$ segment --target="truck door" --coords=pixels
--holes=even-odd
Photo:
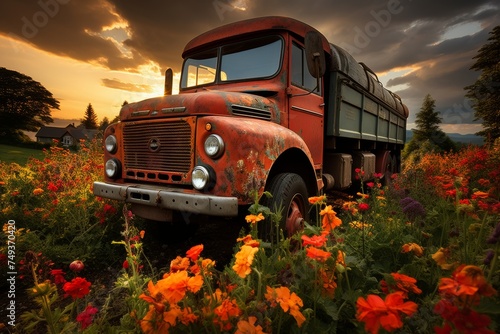
[[[312,155],[315,164],[315,168],[321,168],[323,150],[324,104],[322,81],[320,78],[318,88],[317,81],[309,72],[307,66],[304,47],[295,40],[291,45],[289,64],[290,78],[288,93],[289,103],[289,128],[301,136],[306,143]]]

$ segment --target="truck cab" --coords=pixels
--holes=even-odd
[[[308,212],[308,198],[331,188],[345,189],[351,187],[354,168],[362,167],[371,174],[397,171],[400,152],[403,145],[408,110],[397,96],[383,88],[373,72],[367,66],[358,64],[347,52],[329,43],[321,33],[307,24],[286,17],[264,17],[234,23],[211,30],[191,40],[182,52],[183,64],[178,95],[171,95],[171,72],[166,75],[166,95],[122,106],[119,122],[111,125],[104,131],[105,179],[94,183],[94,195],[130,203],[132,211],[139,216],[156,221],[173,221],[174,214],[235,217],[259,198],[273,210],[282,210],[281,228],[286,235],[291,235],[302,228]],[[262,238],[273,238],[273,229],[263,223]],[[273,197],[261,196],[267,190]]]

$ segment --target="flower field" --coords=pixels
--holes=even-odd
[[[402,173],[384,178],[380,174],[365,183],[363,170],[355,170],[362,186],[358,193],[341,202],[329,194],[309,198],[312,214],[303,231],[291,237],[266,242],[258,238],[258,224],[278,222],[280,213],[258,204],[258,197],[246,216],[246,225],[236,241],[231,262],[221,268],[213,258],[205,257],[203,243],[193,245],[186,251],[164,261],[166,267],[156,268],[150,264],[146,240],[148,225],[132,215],[126,206],[96,198],[92,193],[92,182],[102,178],[102,153],[99,143],[84,143],[78,153],[53,146],[41,160],[32,159],[26,165],[2,164],[0,172],[0,211],[4,224],[0,253],[0,264],[3,272],[8,272],[13,260],[17,271],[16,296],[25,295],[24,301],[30,301],[28,310],[16,315],[15,327],[5,315],[1,326],[14,333],[361,333],[499,333],[500,327],[500,146],[489,149],[472,146],[447,155],[427,154],[417,163],[405,165]],[[116,277],[108,278],[109,283],[97,279],[99,273],[111,265],[115,266]]]

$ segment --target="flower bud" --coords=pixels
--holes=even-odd
[[[69,266],[70,270],[77,273],[84,269],[84,265],[82,261],[80,260],[76,260],[72,262],[71,263]]]

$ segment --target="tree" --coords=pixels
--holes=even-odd
[[[407,159],[410,155],[414,155],[417,159],[423,154],[430,152],[434,152],[439,153],[456,149],[455,143],[440,129],[439,125],[442,121],[439,115],[439,112],[435,111],[435,101],[430,94],[427,94],[419,111],[416,116],[416,129],[412,129],[414,136],[406,145],[403,151],[403,158]]]
[[[98,119],[96,114],[90,102],[86,110],[84,118],[81,121],[81,125],[82,125],[87,129],[97,129],[99,128],[98,123]]]
[[[30,77],[15,71],[0,67],[0,138],[14,139],[22,136],[22,130],[27,131],[36,132],[40,127],[53,122],[51,115],[51,109],[59,109],[59,103],[48,90],[39,83]]]
[[[466,96],[472,101],[472,106],[475,110],[475,120],[482,120],[483,129],[475,134],[485,137],[486,144],[492,144],[498,138],[500,138],[500,26],[496,26],[490,33],[489,42],[480,48],[477,55],[473,57],[476,61],[469,69],[481,72],[474,84],[464,87],[467,91]]]

